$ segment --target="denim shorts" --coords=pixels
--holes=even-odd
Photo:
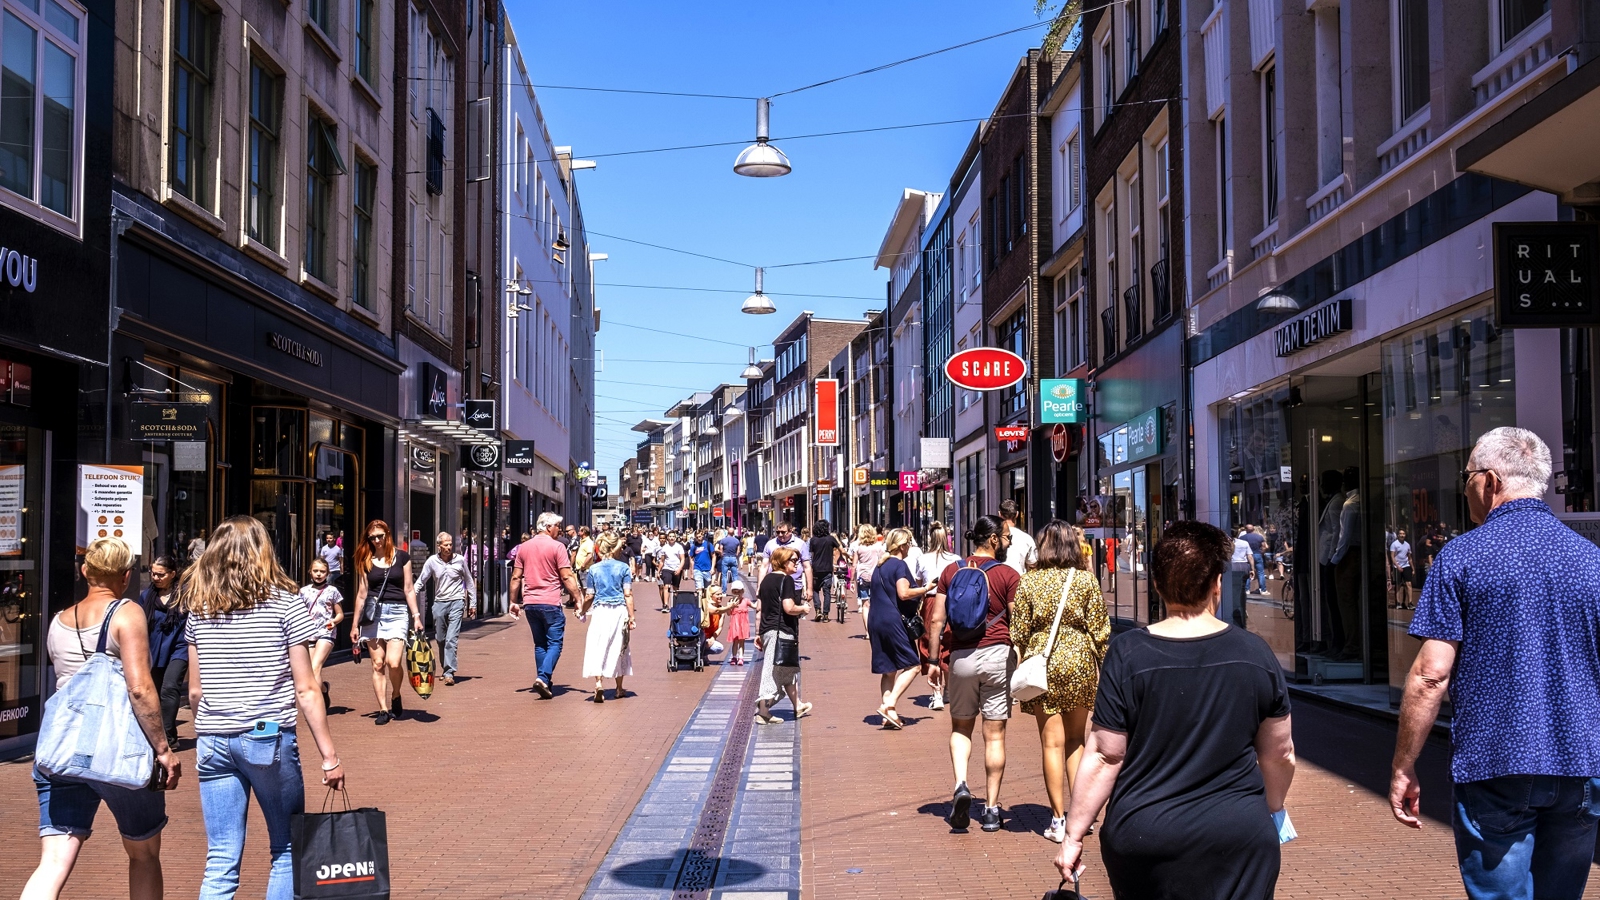
[[[712,578],[712,574],[710,570],[703,570],[695,567],[694,574],[697,590],[703,590],[710,585]]]
[[[102,799],[113,815],[122,838],[131,841],[148,840],[161,832],[167,823],[164,792],[141,789],[132,790],[112,785],[70,780],[47,780],[35,770],[33,774],[39,803],[39,833],[41,837],[71,835],[86,841],[90,836],[95,817]]]

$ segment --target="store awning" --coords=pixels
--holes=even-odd
[[[1600,58],[1584,64],[1456,150],[1456,166],[1459,171],[1479,173],[1554,193],[1568,202],[1600,203],[1600,137]]]

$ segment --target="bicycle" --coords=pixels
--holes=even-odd
[[[1292,620],[1295,614],[1295,583],[1292,561],[1280,560],[1280,566],[1282,573],[1283,585],[1280,600],[1280,608],[1285,618]]]

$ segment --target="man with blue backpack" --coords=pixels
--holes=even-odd
[[[1016,570],[1004,564],[1010,544],[1006,526],[999,518],[985,515],[977,519],[965,536],[972,546],[971,556],[946,568],[940,577],[928,618],[929,659],[940,659],[941,645],[947,641],[951,650],[948,676],[935,667],[929,677],[943,689],[951,719],[950,749],[956,783],[948,822],[955,831],[968,829],[973,797],[966,783],[974,728],[980,714],[983,719],[984,760],[987,788],[980,820],[983,832],[996,832],[1003,826],[999,798],[1005,763],[1005,731],[1011,708],[1010,679],[1013,663],[1009,615],[1021,579]]]

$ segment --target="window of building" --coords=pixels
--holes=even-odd
[[[1124,36],[1126,60],[1126,78],[1129,83],[1138,76],[1141,53],[1140,48],[1138,12],[1139,6],[1138,2],[1125,2],[1124,7]]]
[[[1169,258],[1171,232],[1170,217],[1170,143],[1163,139],[1156,149],[1156,179],[1157,237],[1159,256],[1163,262]]]
[[[1081,202],[1081,143],[1076,133],[1068,139],[1066,158],[1066,181],[1068,208],[1069,213],[1078,208]]]
[[[218,15],[194,0],[174,0],[172,11],[172,62],[169,104],[171,108],[169,151],[169,182],[173,191],[208,209],[212,206],[211,188],[210,115],[217,19]]]
[[[975,213],[971,219],[969,225],[970,240],[969,244],[970,262],[968,269],[971,287],[976,290],[981,283],[981,266],[979,262],[981,231],[981,217],[980,213]]]
[[[1407,120],[1429,102],[1429,73],[1430,63],[1428,25],[1428,0],[1395,0],[1395,61],[1398,110],[1397,126]]]
[[[406,309],[414,313],[417,309],[417,254],[416,249],[417,233],[417,206],[414,200],[408,200],[406,233],[407,239],[406,266]]]
[[[279,188],[278,145],[281,122],[282,78],[265,67],[253,56],[250,63],[250,127],[248,151],[248,169],[247,226],[249,237],[275,251],[280,250],[278,216],[280,192]]]
[[[373,235],[373,212],[375,204],[377,167],[358,159],[356,165],[352,209],[352,299],[356,305],[370,310],[373,306],[373,284],[371,267]]]
[[[1068,331],[1068,369],[1073,368],[1085,363],[1083,306],[1080,264],[1075,263],[1069,270],[1067,279],[1068,303],[1067,325]]]
[[[77,219],[77,192],[82,124],[79,96],[83,74],[79,36],[84,27],[83,16],[51,0],[36,0],[32,4],[5,5],[0,32],[0,186],[40,208],[68,219]]]
[[[1026,327],[1026,310],[1020,309],[1003,320],[996,330],[996,346],[1011,351],[1024,359],[1028,358]],[[1028,379],[1024,379],[1017,384],[1000,392],[1000,415],[1006,418],[1024,413],[1027,407],[1027,389]]]
[[[426,186],[429,193],[438,195],[443,193],[444,181],[445,131],[444,123],[435,108],[429,107],[427,118],[428,125],[426,151]]]
[[[1151,30],[1153,43],[1156,36],[1160,35],[1167,28],[1168,8],[1168,0],[1152,0]]]
[[[1012,245],[1020,245],[1022,237],[1029,233],[1029,216],[1027,210],[1027,172],[1025,159],[1020,153],[1013,162],[1012,171],[1012,182],[1014,194],[1011,211],[1013,226],[1013,232],[1016,238]]]
[[[355,73],[371,86],[377,83],[377,59],[375,51],[376,29],[376,17],[375,0],[354,0],[354,36],[353,41]]]
[[[1114,56],[1109,31],[1100,45],[1100,58],[1099,75],[1101,83],[1101,103],[1099,113],[1100,121],[1104,122],[1110,115],[1115,98],[1114,75]]]
[[[333,0],[307,0],[306,7],[308,19],[314,24],[326,35],[332,35],[334,30],[333,13]]]
[[[1214,121],[1213,132],[1217,182],[1216,201],[1217,219],[1218,255],[1219,261],[1231,251],[1231,228],[1228,197],[1229,187],[1228,142],[1225,116],[1220,116]]]
[[[334,193],[333,178],[346,172],[345,166],[337,148],[334,126],[314,112],[308,116],[307,130],[306,209],[304,244],[304,265],[308,274],[324,282],[331,282],[333,270],[330,259],[330,227]]]
[[[1263,133],[1263,181],[1264,221],[1269,224],[1277,221],[1280,178],[1277,133],[1275,65],[1269,65],[1260,75]]]
[[[1502,47],[1512,42],[1516,36],[1529,27],[1551,9],[1549,0],[1498,0],[1499,8],[1500,42]]]

